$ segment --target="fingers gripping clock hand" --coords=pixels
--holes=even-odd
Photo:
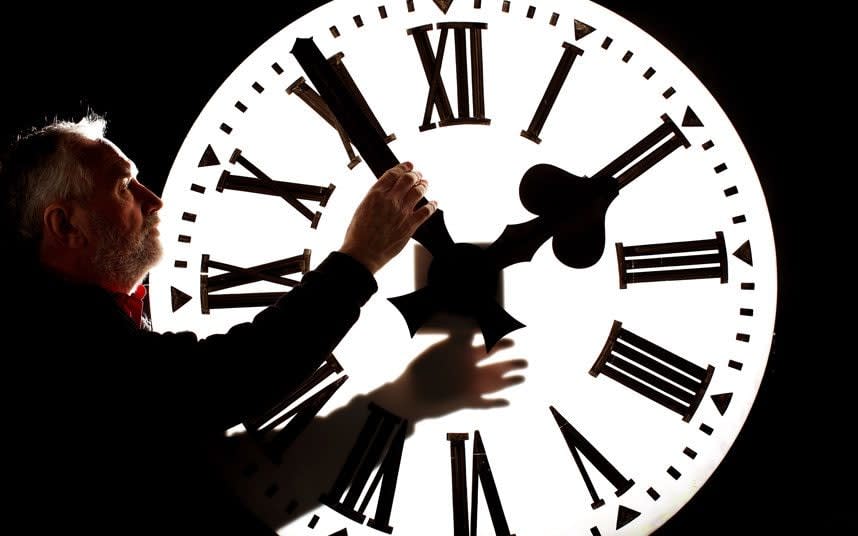
[[[404,162],[385,172],[371,188],[357,208],[344,238],[340,251],[351,256],[360,262],[374,274],[400,252],[419,226],[435,212],[437,205],[435,201],[420,203],[428,186],[421,173],[414,170],[411,162]]]

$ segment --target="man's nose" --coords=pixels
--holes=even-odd
[[[160,197],[143,185],[137,182],[137,195],[140,200],[140,203],[144,214],[148,214],[156,212],[163,207],[163,202]]]

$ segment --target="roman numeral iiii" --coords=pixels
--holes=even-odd
[[[589,373],[595,377],[603,374],[664,407],[681,415],[686,422],[690,421],[701,401],[714,373],[714,367],[710,365],[705,369],[623,328],[621,322],[615,320],[606,344]]]

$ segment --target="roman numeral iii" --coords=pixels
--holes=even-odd
[[[710,365],[705,369],[623,328],[621,322],[615,320],[610,335],[600,355],[590,370],[590,374],[595,377],[603,374],[668,409],[681,415],[686,422],[690,421],[702,399],[714,373],[714,367]]]
[[[272,304],[288,291],[275,292],[216,294],[218,292],[258,281],[266,281],[291,288],[297,286],[301,282],[283,276],[298,273],[305,273],[309,270],[311,250],[305,249],[303,254],[256,266],[245,268],[213,260],[206,254],[202,255],[200,283],[201,312],[208,315],[211,309],[251,307],[260,307]],[[206,275],[210,269],[217,269],[226,272],[215,276]]]
[[[625,246],[621,243],[616,243],[620,288],[627,288],[627,284],[712,278],[720,280],[722,284],[728,282],[727,255],[723,232],[717,231],[714,239],[629,246]]]
[[[428,33],[434,28],[431,24],[408,29],[407,33],[413,37],[429,86],[423,121],[419,128],[420,132],[435,128],[436,124],[432,122],[433,109],[437,110],[440,127],[459,124],[490,124],[490,119],[486,118],[485,109],[482,44],[482,30],[487,29],[487,24],[466,22],[437,23],[434,27],[440,30],[437,52],[433,52]],[[448,34],[452,28],[454,35],[457,99],[457,116],[453,111],[442,75],[442,66],[446,49]]]

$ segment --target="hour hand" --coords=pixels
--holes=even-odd
[[[565,265],[575,268],[586,268],[596,263],[602,255],[605,241],[604,220],[607,208],[618,193],[617,183],[613,178],[604,176],[593,178],[579,177],[550,164],[539,164],[526,171],[520,183],[520,198],[524,207],[539,217],[527,222],[507,226],[499,238],[487,250],[498,270],[518,262],[529,261],[544,242],[553,236],[552,245],[555,256]]]

